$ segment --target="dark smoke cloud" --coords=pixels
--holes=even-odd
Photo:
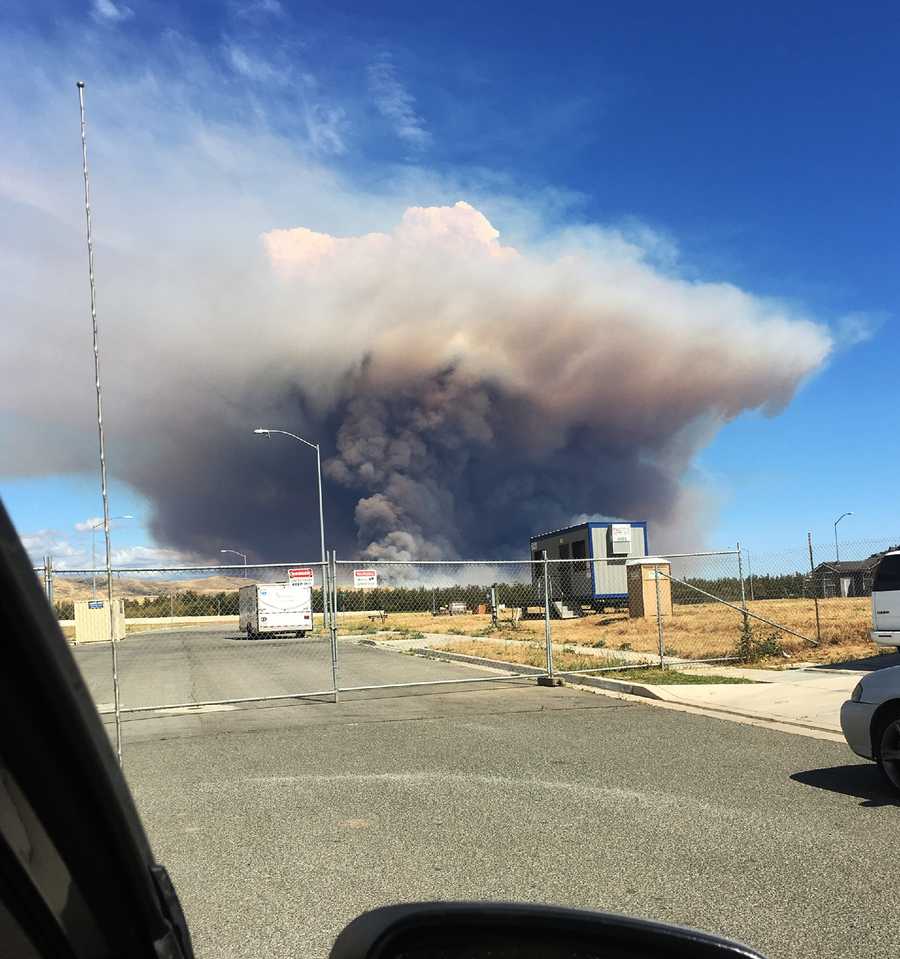
[[[697,453],[728,420],[750,409],[776,414],[830,352],[829,334],[791,309],[726,285],[688,282],[654,264],[658,241],[647,231],[637,240],[598,226],[564,234],[549,228],[516,249],[504,244],[481,209],[522,237],[543,217],[545,197],[528,202],[420,171],[398,176],[382,194],[357,190],[309,148],[286,142],[265,123],[233,121],[248,104],[229,101],[216,118],[203,120],[197,97],[237,97],[207,63],[181,64],[193,87],[169,88],[165,111],[159,108],[159,83],[169,64],[148,65],[141,76],[103,75],[89,89],[98,273],[110,470],[146,496],[154,509],[153,530],[160,544],[200,557],[217,557],[221,543],[241,543],[259,560],[315,559],[318,536],[313,452],[283,437],[254,437],[254,426],[282,427],[323,443],[328,541],[344,556],[435,558],[523,556],[530,533],[598,513],[648,519],[678,547],[698,546],[706,504],[687,480]],[[7,225],[0,274],[7,296],[0,389],[0,432],[8,476],[94,470],[96,448],[80,190],[77,115],[32,65],[61,59],[43,50],[5,46],[0,59],[21,134],[0,163],[0,210]]]

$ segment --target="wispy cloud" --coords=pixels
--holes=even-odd
[[[122,3],[115,3],[114,0],[93,0],[91,13],[93,18],[99,22],[112,23],[123,22],[133,17],[134,13],[131,8]]]
[[[239,2],[231,4],[231,10],[235,16],[250,19],[269,17],[282,17],[285,11],[279,0],[247,0],[247,2]]]
[[[330,107],[322,104],[313,104],[307,109],[305,117],[308,136],[311,143],[316,151],[323,154],[340,155],[346,152],[345,136],[348,125],[345,111],[341,108],[334,106]]]
[[[234,71],[247,79],[257,82],[273,82],[280,83],[284,81],[284,75],[269,62],[258,56],[251,54],[243,48],[231,43],[225,45],[225,53],[227,61]]]
[[[851,312],[839,318],[834,327],[835,340],[839,347],[851,347],[870,340],[878,331],[885,321],[887,317],[881,313],[859,312]]]
[[[226,63],[232,71],[251,84],[260,86],[259,95],[270,94],[277,88],[281,96],[290,101],[292,113],[301,119],[310,145],[316,153],[326,156],[337,156],[346,153],[346,136],[349,125],[345,108],[319,98],[317,78],[309,72],[297,69],[294,63],[282,56],[270,58],[229,40],[222,47]],[[299,112],[296,105],[297,100],[301,101]]]
[[[418,150],[424,149],[431,143],[431,135],[426,128],[424,119],[415,111],[415,99],[398,78],[395,66],[389,55],[382,55],[377,61],[369,65],[367,73],[369,91],[379,112],[391,125],[396,135],[410,146]]]

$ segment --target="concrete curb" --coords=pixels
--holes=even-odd
[[[839,734],[841,730],[774,716],[731,709],[717,705],[700,704],[681,700],[669,692],[669,688],[664,686],[655,688],[648,685],[606,678],[585,676],[559,671],[553,676],[567,686],[604,690],[654,700],[663,705],[670,703],[675,706],[684,707],[714,715],[727,716],[829,734]],[[521,664],[515,664],[457,653],[420,648],[406,651],[426,658],[462,663],[537,677],[546,675],[546,670]]]
[[[570,673],[561,672],[553,674],[568,685],[573,686],[582,686],[619,692],[650,699],[659,700],[665,700],[652,686],[620,680],[610,679],[603,677],[583,676]]]
[[[523,664],[515,664],[466,654],[434,650],[426,647],[406,651],[425,658],[455,662],[459,662],[531,676],[538,677],[548,675],[544,669]],[[625,681],[577,675],[565,672],[556,672],[553,676],[564,684],[576,686],[581,685],[601,689],[606,689],[652,699],[661,699],[657,692],[647,685],[633,683]]]

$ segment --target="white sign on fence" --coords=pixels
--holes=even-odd
[[[312,587],[314,583],[314,573],[312,568],[289,568],[288,573],[288,581],[291,586],[307,586]]]
[[[378,578],[377,570],[373,569],[357,569],[353,571],[353,583],[355,588],[375,588],[378,584],[377,580]]]

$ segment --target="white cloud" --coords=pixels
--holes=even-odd
[[[134,14],[132,9],[122,3],[116,3],[111,0],[93,0],[92,9],[92,17],[99,22],[114,23],[126,21],[131,18]]]
[[[92,552],[89,544],[81,545],[73,544],[56,529],[43,529],[21,535],[21,541],[34,565],[43,565],[44,558],[49,555],[52,559],[54,568],[60,570],[86,570],[92,568]],[[169,548],[141,545],[114,548],[112,552],[112,564],[114,568],[133,566],[145,567],[162,567],[194,565],[215,565],[221,563],[221,557],[208,558]],[[105,550],[98,536],[96,555],[97,568],[105,567]],[[84,524],[75,524],[77,528]]]
[[[178,550],[161,547],[139,546],[132,546],[112,550],[112,564],[114,568],[137,566],[148,568],[153,567],[165,567],[190,565],[198,562],[198,557]],[[207,565],[203,561],[200,565]]]
[[[77,561],[76,566],[87,562],[87,555],[82,548],[71,544],[59,531],[52,529],[42,529],[29,533],[22,534],[20,538],[27,553],[35,565],[41,565],[45,556],[50,555],[55,565],[62,567],[67,565],[72,566],[73,561]]]
[[[368,67],[368,79],[369,91],[380,114],[390,122],[396,135],[410,146],[418,150],[426,148],[431,140],[431,135],[426,128],[424,119],[415,112],[415,99],[398,78],[394,64],[388,56],[384,55]]]
[[[74,529],[79,532],[89,532],[94,528],[102,526],[103,522],[103,517],[93,516],[74,524]]]

